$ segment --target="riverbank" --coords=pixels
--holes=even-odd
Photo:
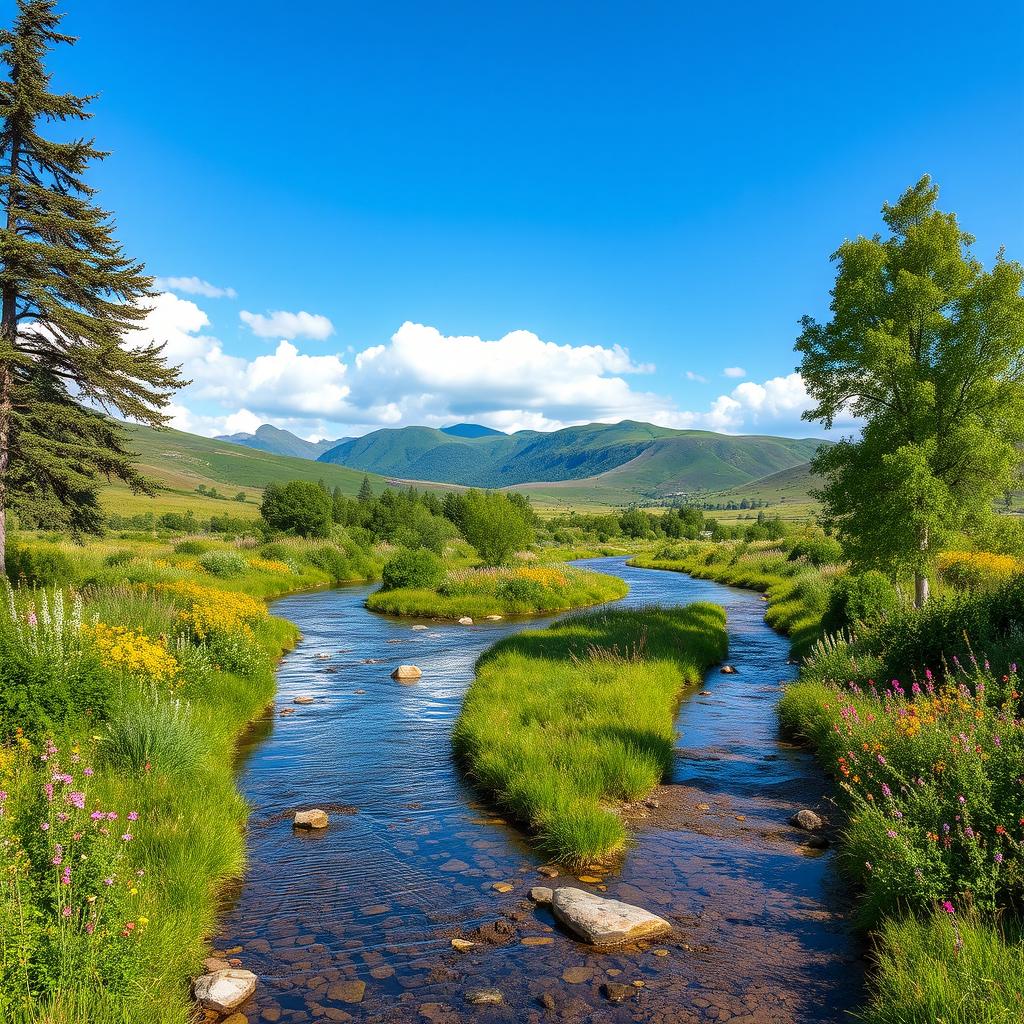
[[[367,607],[373,611],[386,614],[421,618],[457,620],[464,617],[479,619],[492,616],[549,614],[603,604],[624,598],[629,588],[619,577],[578,569],[565,565],[526,565],[514,567],[441,570],[430,586],[388,588],[387,567],[385,565],[385,586],[367,599]]]
[[[453,733],[453,748],[476,786],[532,835],[540,850],[556,860],[577,866],[621,852],[629,837],[621,816],[610,806],[641,799],[672,772],[675,710],[684,690],[699,683],[706,668],[725,657],[727,646],[724,611],[707,603],[672,609],[651,608],[640,611],[605,611],[575,616],[544,629],[506,638],[482,656]]]
[[[24,581],[51,582],[50,588],[19,587],[0,607],[0,791],[0,845],[13,870],[0,877],[0,1016],[12,1022],[186,1024],[195,1015],[186,980],[200,973],[224,883],[241,877],[246,861],[244,829],[250,809],[238,791],[233,766],[238,736],[274,701],[276,661],[299,637],[293,624],[270,617],[259,598],[323,586],[351,573],[374,571],[371,559],[347,543],[287,541],[258,551],[199,539],[159,544],[122,541],[78,547],[33,541],[12,549]]]

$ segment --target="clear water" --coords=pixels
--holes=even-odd
[[[810,856],[785,820],[801,806],[820,806],[829,789],[807,753],[779,741],[774,708],[780,682],[792,677],[787,641],[765,626],[761,596],[683,575],[628,567],[622,559],[604,558],[583,564],[624,577],[632,589],[623,606],[712,600],[727,608],[733,675],[708,672],[706,697],[693,692],[680,704],[676,767],[671,781],[658,792],[659,808],[638,811],[635,840],[620,866],[602,879],[608,895],[642,905],[674,921],[676,934],[661,946],[596,953],[559,931],[546,911],[534,908],[525,897],[542,862],[519,833],[481,805],[451,760],[449,734],[479,654],[508,632],[543,626],[548,619],[411,629],[412,621],[375,616],[362,606],[372,587],[362,585],[293,596],[275,603],[273,612],[298,624],[304,639],[280,666],[277,708],[256,726],[240,752],[240,785],[254,809],[249,828],[249,870],[224,909],[216,944],[261,976],[259,994],[246,1010],[251,1020],[479,1021],[820,1022],[844,1020],[861,995],[862,965],[831,855]],[[293,834],[289,816],[293,809],[347,805],[355,813],[336,813],[324,833]],[[482,987],[497,987],[505,1000],[501,1006],[470,1006],[465,995]],[[414,686],[394,682],[389,675],[398,663],[416,663],[424,675]],[[615,1006],[602,987],[607,983],[631,985],[630,998]],[[467,954],[451,948],[453,935],[478,942]],[[315,698],[311,705],[291,705],[298,694]],[[502,880],[514,884],[504,895],[491,887]],[[277,713],[286,704],[297,709],[290,718]]]

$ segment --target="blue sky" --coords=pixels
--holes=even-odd
[[[943,206],[957,211],[987,264],[1002,243],[1011,257],[1024,258],[1024,8],[1018,3],[882,5],[634,3],[271,4],[259,0],[143,5],[69,2],[66,28],[82,38],[54,60],[58,87],[100,93],[92,128],[112,156],[93,176],[129,250],[163,278],[198,278],[235,294],[218,298],[178,289],[161,302],[150,326],[197,381],[179,401],[178,424],[207,434],[273,420],[306,436],[356,434],[380,426],[470,418],[509,428],[631,416],[681,426],[806,435],[792,345],[802,313],[825,314],[832,271],[827,258],[843,238],[880,229],[879,207],[927,171],[941,184]],[[311,316],[265,318],[280,311]]]

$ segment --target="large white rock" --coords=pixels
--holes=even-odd
[[[471,617],[467,616],[463,616],[458,620],[459,624],[464,625],[473,625],[474,621]]]
[[[662,936],[673,930],[669,922],[641,908],[615,900],[604,898],[577,888],[562,887],[553,891],[552,906],[555,917],[571,931],[588,943],[599,946],[607,946]]]
[[[227,1013],[241,1005],[254,994],[257,983],[257,977],[253,972],[242,969],[229,968],[218,970],[201,976],[194,982],[194,992],[196,1000],[205,1008],[221,1013]]]

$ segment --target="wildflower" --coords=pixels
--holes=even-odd
[[[129,821],[134,821],[138,820],[139,815],[137,811],[130,811],[127,816]]]
[[[121,838],[124,842],[128,842],[132,841],[133,837],[131,833],[127,832],[122,834]]]
[[[886,833],[888,837],[893,839],[897,838],[897,831],[890,829]]]
[[[103,879],[103,884],[108,887],[111,887],[114,883],[114,878],[109,876]]]
[[[955,910],[954,906],[950,900],[946,900],[941,903],[941,909],[950,915],[955,914]]]
[[[143,915],[138,918],[138,924],[143,927],[149,924],[149,919]]]
[[[91,820],[96,821],[105,819],[105,812],[97,810],[91,813],[90,816]]]
[[[71,870],[70,865],[65,865],[61,878],[61,883],[64,885],[70,885],[71,881]]]
[[[72,915],[72,910],[70,906],[64,906],[61,911],[62,917],[64,918],[68,918]]]
[[[87,777],[92,777],[94,773],[93,767],[85,767],[83,770],[83,774]]]
[[[994,855],[994,859],[997,864],[1001,864],[1004,858],[1002,852],[996,852]]]
[[[43,832],[50,830],[50,823],[45,821],[40,824],[40,828]]]
[[[76,791],[68,794],[67,799],[74,807],[81,810],[85,808],[85,794],[82,792]]]

